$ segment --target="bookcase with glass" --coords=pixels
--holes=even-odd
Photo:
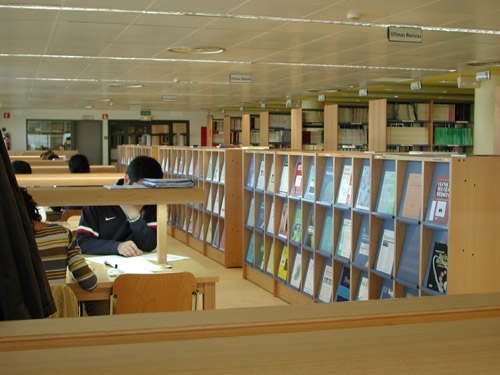
[[[200,205],[174,205],[170,206],[169,218],[171,226],[171,235],[227,267],[241,267],[241,231],[242,223],[239,213],[226,210],[226,207],[240,206],[242,190],[241,179],[241,151],[234,149],[218,149],[172,148],[160,148],[160,160],[167,176],[173,178],[189,178],[205,190],[205,203]]]
[[[470,103],[445,103],[433,102],[433,151],[455,152],[473,154],[473,139],[474,117],[474,106]]]

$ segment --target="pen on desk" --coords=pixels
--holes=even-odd
[[[114,268],[118,268],[117,267],[116,265],[112,265],[109,261],[105,260],[104,263],[104,265]]]

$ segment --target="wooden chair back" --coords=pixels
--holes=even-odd
[[[61,220],[64,221],[69,221],[68,219],[76,216],[76,218],[73,218],[73,221],[79,220],[80,215],[81,217],[82,210],[75,210],[72,209],[68,210],[64,210],[61,215]]]
[[[180,272],[176,273],[138,274],[124,274],[117,277],[113,284],[112,303],[112,309],[115,314],[155,312],[186,311],[190,311],[196,309],[197,291],[197,282],[195,277],[190,272]]]

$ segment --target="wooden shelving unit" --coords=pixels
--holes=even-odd
[[[368,150],[368,107],[362,106],[330,104],[325,106],[324,111],[324,136],[325,142],[324,147],[324,151],[364,151]]]

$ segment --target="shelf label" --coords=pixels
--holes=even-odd
[[[241,74],[231,73],[230,76],[230,83],[251,83],[252,81],[252,75],[250,74]]]
[[[418,43],[422,43],[423,39],[423,34],[421,28],[406,27],[398,27],[390,26],[387,30],[387,34],[389,42],[399,42]]]

